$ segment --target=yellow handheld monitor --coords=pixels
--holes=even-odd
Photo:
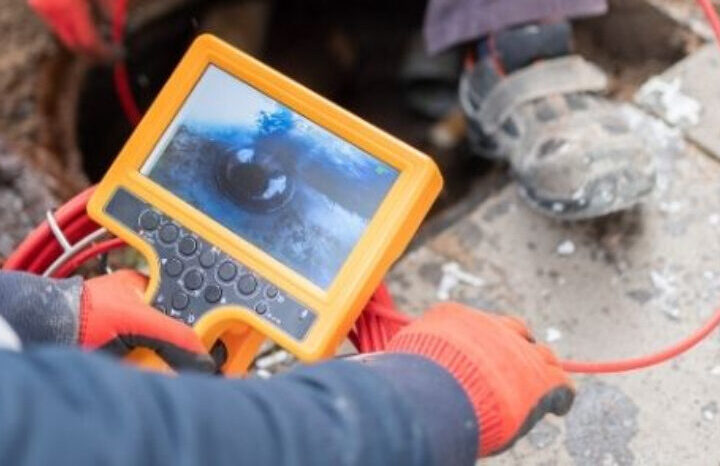
[[[332,355],[390,266],[407,245],[441,188],[442,181],[436,165],[426,156],[216,38],[204,34],[195,41],[99,185],[87,208],[91,217],[140,251],[149,261],[150,280],[146,298],[155,308],[194,327],[209,349],[220,340],[229,353],[222,371],[239,375],[247,369],[263,340],[269,338],[306,362]]]

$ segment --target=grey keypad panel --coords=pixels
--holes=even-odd
[[[239,305],[260,316],[298,340],[302,340],[316,319],[315,314],[249,268],[206,242],[170,218],[120,187],[104,209],[108,214],[133,230],[155,249],[161,262],[160,286],[153,301],[155,307],[168,315],[191,325],[210,309],[227,304]]]

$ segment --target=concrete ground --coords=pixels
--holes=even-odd
[[[660,173],[656,193],[642,205],[632,211],[593,221],[566,223],[546,218],[528,208],[512,183],[490,197],[462,207],[467,213],[399,262],[389,277],[391,290],[405,310],[417,314],[439,301],[450,299],[495,312],[517,314],[528,320],[538,339],[549,343],[561,357],[598,360],[644,355],[681,339],[700,326],[720,302],[720,162],[684,139],[680,131],[655,122],[648,130],[661,149],[657,150]],[[698,347],[669,363],[651,369],[617,375],[573,376],[579,393],[573,408],[565,418],[548,417],[509,451],[484,463],[494,465],[645,465],[649,464],[720,465],[720,335],[716,332]],[[708,71],[707,85],[718,87],[703,99],[702,106],[720,105],[720,76],[714,68]]]

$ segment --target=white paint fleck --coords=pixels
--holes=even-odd
[[[710,402],[702,407],[701,410],[702,416],[705,420],[710,421],[714,420],[718,413],[718,406],[716,402]]]
[[[674,306],[663,307],[663,311],[666,315],[668,317],[673,320],[680,320],[681,313],[679,308]]]
[[[681,211],[683,207],[683,203],[679,201],[664,201],[659,203],[659,210],[666,214],[672,214]]]
[[[618,462],[615,458],[612,453],[608,452],[606,452],[603,456],[601,465],[604,466],[619,466]]]
[[[659,76],[655,76],[646,82],[639,90],[636,95],[635,99],[638,103],[650,107],[671,124],[683,127],[689,127],[697,125],[700,120],[700,115],[702,108],[701,104],[696,100],[681,91],[682,81],[679,77],[676,77],[669,82]]]
[[[566,239],[559,244],[556,249],[557,254],[563,256],[568,256],[573,254],[576,250],[575,245],[572,240]]]
[[[557,328],[554,327],[550,327],[546,329],[545,336],[545,341],[549,343],[551,343],[559,341],[562,337],[563,336],[561,331]]]
[[[448,262],[441,267],[443,275],[440,281],[436,294],[437,299],[444,301],[450,299],[451,293],[458,285],[465,284],[474,287],[481,287],[486,283],[482,278],[463,270],[459,264],[455,262]]]
[[[654,288],[664,293],[674,293],[675,289],[673,282],[673,278],[665,275],[662,273],[655,270],[651,270],[650,275],[651,281]]]

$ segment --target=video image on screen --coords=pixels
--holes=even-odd
[[[216,67],[209,66],[141,170],[151,179],[323,289],[328,288],[365,230],[367,225],[399,175],[398,171]]]

